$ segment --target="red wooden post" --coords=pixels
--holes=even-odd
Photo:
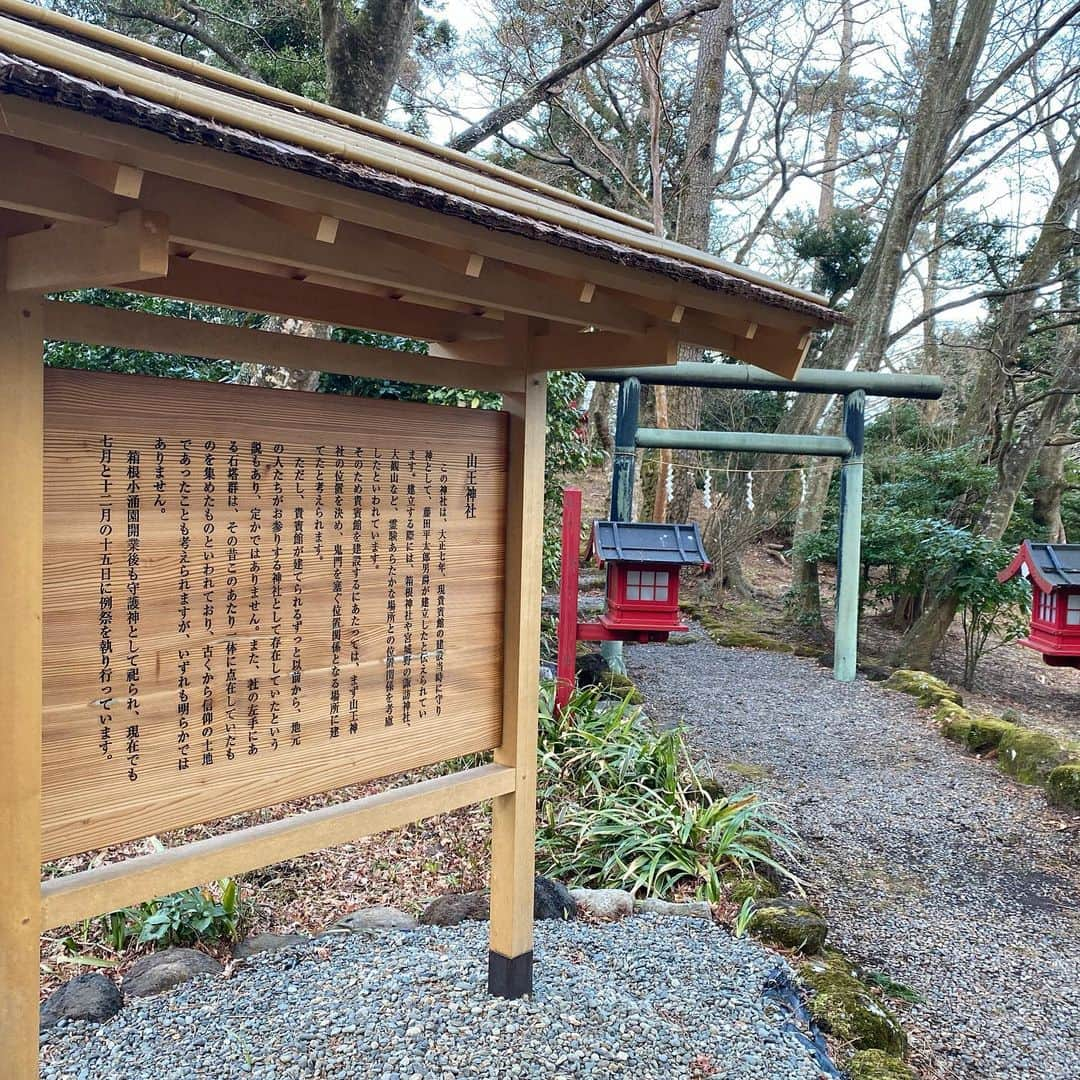
[[[556,713],[561,712],[569,700],[575,684],[575,666],[578,622],[579,556],[582,491],[571,486],[564,490],[563,502],[560,598],[559,602],[557,672],[555,699]]]

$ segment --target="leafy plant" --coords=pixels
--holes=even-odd
[[[541,866],[583,886],[625,888],[632,892],[664,895],[685,884],[710,901],[720,898],[722,871],[735,865],[764,864],[791,877],[775,856],[792,853],[793,835],[754,792],[744,791],[727,797],[704,786],[691,764],[682,733],[676,729],[653,734],[627,702],[606,702],[594,687],[576,691],[560,718],[553,715],[551,686],[546,686],[541,694],[539,772],[541,819],[537,840]]]
[[[753,915],[755,910],[755,902],[753,897],[746,897],[742,903],[734,921],[733,928],[734,937],[740,938],[746,935]]]
[[[246,912],[237,878],[226,878],[217,883],[217,894],[207,888],[191,888],[132,907],[109,913],[102,919],[105,936],[110,947],[118,952],[132,942],[161,946],[182,945],[223,940],[236,940]]]

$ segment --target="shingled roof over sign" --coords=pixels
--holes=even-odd
[[[843,320],[822,298],[653,235],[648,224],[390,129],[90,27],[83,28],[44,10],[4,0],[0,6],[0,93],[21,97],[155,132],[175,141],[217,149],[465,220],[492,230],[518,235],[624,266],[798,314],[819,329]],[[69,42],[63,51],[49,50],[49,39]],[[182,94],[184,88],[198,88],[198,103]],[[274,121],[289,136],[269,137]],[[129,84],[141,77],[144,93],[133,92]],[[235,110],[239,104],[250,118],[249,124]],[[335,145],[339,153],[318,148]]]

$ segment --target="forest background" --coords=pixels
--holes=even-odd
[[[899,634],[891,662],[926,667],[958,613],[992,636],[1014,632],[1023,604],[1022,586],[998,587],[993,576],[1020,538],[1080,541],[1080,2],[1069,0],[944,0],[906,5],[895,0],[479,0],[470,4],[385,0],[57,0],[46,5],[215,65],[434,139],[651,221],[656,232],[826,294],[851,320],[814,342],[807,366],[935,373],[947,383],[943,401],[917,405],[871,402],[863,568],[866,597],[885,609]],[[715,599],[725,588],[746,592],[741,557],[764,538],[792,554],[788,615],[812,632],[824,627],[820,569],[835,553],[837,504],[833,462],[652,450],[640,463],[636,508],[641,519],[699,520],[716,568],[702,588]],[[492,395],[97,348],[52,344],[48,363],[352,394],[413,398],[471,407],[498,407]],[[819,396],[655,388],[643,396],[644,422],[658,426],[809,433],[837,430],[837,402]],[[612,387],[560,372],[549,379],[548,520],[554,524],[562,482],[611,450]],[[424,344],[303,322],[277,320],[277,330],[423,351]],[[191,316],[193,304],[104,292],[79,295],[98,303]],[[199,307],[198,318],[265,326],[268,318]],[[557,575],[554,544],[545,570]]]

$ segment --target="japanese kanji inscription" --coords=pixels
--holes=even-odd
[[[503,413],[211,384],[54,370],[46,372],[45,509],[43,857],[56,857],[261,807],[496,746],[500,742],[507,422]]]

